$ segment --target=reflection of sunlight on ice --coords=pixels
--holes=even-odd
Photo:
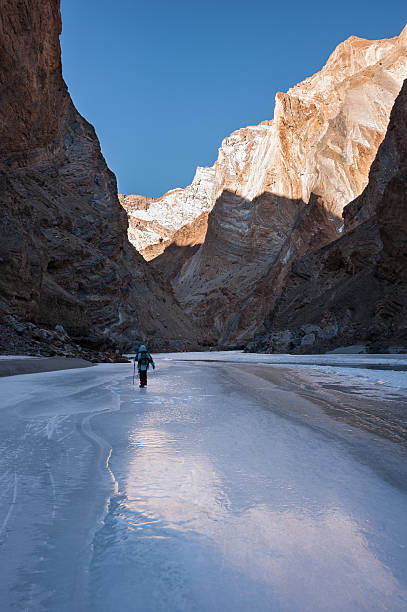
[[[136,451],[129,467],[130,471],[127,490],[128,502],[134,512],[144,512],[148,507],[148,515],[164,522],[168,526],[177,529],[187,529],[207,535],[203,526],[210,519],[215,519],[221,510],[224,496],[221,491],[221,487],[210,461],[206,456],[192,455],[184,456],[178,452],[169,435],[157,429],[143,429],[134,432],[130,438],[131,445]]]
[[[284,602],[283,610],[297,610],[300,601],[302,610],[334,610],[385,609],[389,602],[393,602],[392,610],[402,609],[407,602],[407,593],[384,564],[377,558],[359,528],[349,515],[340,509],[307,507],[285,509],[279,512],[273,503],[254,504],[244,512],[234,509],[223,489],[223,483],[208,456],[199,453],[199,448],[185,455],[179,452],[177,442],[167,433],[147,426],[132,433],[131,444],[134,450],[128,481],[126,506],[135,518],[136,524],[131,526],[139,530],[139,538],[152,523],[171,530],[167,536],[178,531],[202,539],[203,546],[217,550],[222,560],[222,567],[271,588],[278,599]],[[394,601],[399,598],[401,608],[394,607]],[[145,537],[153,537],[150,531]]]
[[[301,600],[301,610],[368,610],[387,609],[386,604],[400,597],[400,604],[407,605],[407,592],[399,583],[388,568],[377,558],[351,517],[339,510],[311,516],[299,511],[274,512],[272,508],[262,505],[250,509],[240,516],[233,517],[223,535],[223,554],[226,560],[255,579],[271,583],[278,597],[285,602],[284,609],[295,610]]]

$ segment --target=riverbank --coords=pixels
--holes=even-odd
[[[407,491],[407,395],[403,389],[391,389],[376,388],[372,394],[372,388],[365,389],[354,383],[356,379],[349,377],[346,382],[326,373],[322,379],[320,373],[309,367],[272,365],[243,365],[228,363],[219,365],[227,377],[231,378],[247,398],[260,403],[274,413],[314,431],[317,435],[334,439],[342,445],[360,464],[366,464],[377,473],[380,478],[403,491]]]
[[[77,358],[49,357],[1,356],[0,361],[0,377],[5,377],[23,374],[29,374],[73,369],[89,367],[97,365],[83,359]]]
[[[390,392],[382,387],[376,395],[369,394],[369,388],[363,394],[361,388],[351,384],[351,378],[348,384],[338,383],[334,376],[326,375],[316,377],[312,369],[308,368],[260,365],[232,366],[269,382],[278,387],[280,391],[293,393],[310,401],[321,408],[331,418],[354,427],[365,430],[376,436],[380,436],[397,443],[407,444],[407,398],[405,393]]]

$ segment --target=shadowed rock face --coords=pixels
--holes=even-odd
[[[318,197],[312,195],[309,204],[272,195],[267,192],[250,201],[226,190],[221,195],[209,217],[208,230],[203,247],[186,262],[173,281],[181,300],[187,305],[187,312],[192,314],[200,323],[202,332],[207,342],[223,345],[241,345],[256,331],[275,293],[279,291],[291,258],[299,257],[315,245],[331,241],[336,237],[335,224]]]
[[[137,204],[130,214],[130,228],[141,222],[148,222],[150,237],[144,236],[143,253],[151,259],[162,253],[153,263],[169,274],[176,294],[182,305],[202,327],[208,341],[231,345],[244,343],[261,325],[265,315],[272,306],[293,261],[337,237],[343,208],[362,192],[367,183],[369,169],[386,131],[391,109],[407,72],[407,28],[401,35],[392,39],[372,41],[352,37],[337,47],[321,71],[284,93],[277,93],[274,120],[238,130],[224,140],[213,168],[199,169],[193,183],[184,190],[175,190],[147,204],[148,210]],[[175,234],[182,226],[184,232],[189,231],[191,244],[200,244],[202,233],[194,239],[193,220],[203,212],[209,213],[209,224],[205,240],[200,248],[176,249]],[[316,202],[319,206],[317,218],[313,218]],[[310,206],[309,214],[305,215],[305,206]],[[316,225],[310,229],[311,218]]]
[[[344,215],[347,231],[341,238],[295,263],[277,305],[271,309],[266,321],[268,332],[260,334],[248,346],[248,350],[287,352],[318,352],[342,346],[366,343],[370,351],[379,352],[400,347],[407,350],[407,80],[395,102],[386,136],[371,167],[368,184],[361,196],[345,208]]]
[[[85,345],[96,347],[115,345],[123,348],[145,338],[153,338],[155,347],[186,346],[194,336],[192,328],[174,299],[170,288],[157,271],[150,268],[127,240],[127,216],[118,201],[115,177],[106,165],[94,129],[75,109],[62,78],[59,38],[61,27],[59,0],[23,0],[17,4],[10,0],[0,0],[0,84],[2,93],[0,103],[0,194],[2,211],[0,230],[0,311],[3,327],[17,320],[28,321],[49,328],[61,323],[70,335]]]

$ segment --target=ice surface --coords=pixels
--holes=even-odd
[[[231,374],[225,359],[246,363],[275,357],[203,353],[191,357],[209,362],[184,362],[185,354],[154,356],[158,369],[150,373],[148,389],[132,387],[132,364],[104,364],[93,368],[10,377],[0,380],[1,453],[0,458],[0,610],[105,611],[259,611],[405,611],[407,607],[407,489],[380,477],[375,461],[378,453],[386,452],[395,474],[405,459],[398,445],[376,439],[364,431],[348,434],[345,427],[320,416],[317,407],[312,422],[306,420],[315,407],[295,394],[277,395],[266,381],[261,381],[267,402],[250,387],[251,376]],[[312,367],[312,358],[295,358],[298,367]],[[406,358],[385,356],[389,363]]]
[[[308,365],[322,364],[323,365],[333,365],[338,364],[366,366],[373,365],[404,365],[407,369],[407,354],[340,354],[334,353],[306,355],[251,353],[245,353],[242,351],[214,351],[205,353],[201,352],[169,353],[165,353],[160,356],[164,359],[176,359],[194,361],[198,360],[203,361],[220,361],[238,363],[295,364]]]
[[[202,359],[206,361],[220,361],[230,363],[236,363],[282,365],[295,368],[299,367],[313,377],[318,373],[337,377],[338,384],[352,385],[366,388],[365,383],[373,383],[370,392],[381,394],[380,385],[388,386],[398,390],[407,390],[407,354],[342,354],[302,355],[278,354],[264,354],[244,353],[240,351],[219,351],[202,354],[193,352],[162,355],[164,359],[178,359],[188,361],[194,361]]]
[[[378,368],[376,369],[340,367],[336,366],[310,366],[296,365],[295,368],[300,368],[306,371],[313,381],[326,379],[328,374],[331,379],[335,377],[340,385],[344,384],[353,386],[358,393],[358,387],[362,387],[364,394],[375,395],[379,395],[383,393],[383,389],[379,389],[383,384],[385,392],[389,387],[397,392],[401,392],[407,390],[407,370],[387,370]]]

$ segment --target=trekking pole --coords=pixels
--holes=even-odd
[[[133,387],[135,383],[135,361],[134,359],[134,364],[133,379]]]

